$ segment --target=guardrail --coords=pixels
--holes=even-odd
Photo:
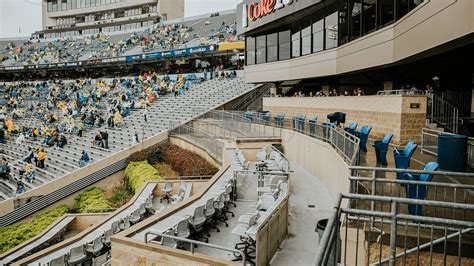
[[[195,245],[198,246],[203,246],[208,248],[220,250],[234,253],[238,253],[241,256],[242,260],[242,265],[246,266],[246,257],[244,253],[245,252],[240,251],[240,250],[228,248],[221,246],[210,244],[204,242],[192,240],[191,239],[183,238],[172,235],[165,234],[151,230],[145,233],[145,244],[153,243],[154,244],[161,244],[160,242],[152,240],[149,240],[148,237],[150,235],[157,237],[173,239],[173,240],[190,244],[190,250],[191,254],[194,254]]]
[[[474,173],[467,173],[440,171],[430,171],[406,169],[368,167],[358,167],[350,167],[351,172],[350,181],[350,193],[359,194],[367,194],[373,196],[388,196],[400,198],[408,198],[407,192],[411,189],[416,192],[416,198],[422,190],[427,190],[425,199],[433,201],[470,204],[474,204],[474,184],[463,184],[455,182],[451,183],[418,181],[394,179],[387,175],[399,173],[422,174],[431,174],[435,176],[453,179],[458,178],[474,178]],[[440,218],[450,218],[460,220],[474,219],[474,216],[467,216],[465,210],[431,208],[427,208],[424,212],[425,216]],[[351,202],[351,206],[358,208],[366,208],[372,211],[378,210],[383,211],[388,206],[382,203],[378,206],[373,200],[370,205],[364,206],[358,205],[358,202]]]
[[[455,134],[446,132],[424,128],[422,130],[421,149],[422,153],[428,154],[432,155],[436,157],[438,156],[438,136],[442,134],[453,135]],[[474,138],[468,136],[467,149],[467,165],[472,169],[474,169]]]
[[[420,90],[382,90],[377,92],[377,95],[423,95],[425,94],[424,91]]]
[[[252,136],[258,137],[267,136],[277,136],[281,137],[281,129],[285,129],[295,131],[306,135],[329,143],[343,158],[349,165],[357,165],[359,160],[359,138],[330,123],[322,123],[315,120],[307,119],[303,121],[296,117],[285,117],[279,120],[275,118],[263,118],[263,114],[254,112],[252,118],[245,117],[245,112],[239,111],[228,111],[214,110],[199,118],[212,118],[217,120],[234,121],[247,124],[245,127]],[[241,129],[242,125],[238,128],[236,127],[228,129],[233,131]]]
[[[350,194],[339,194],[335,205],[319,243],[315,261],[315,265],[337,265],[340,261],[341,265],[355,265],[359,263],[369,265],[378,265],[387,264],[391,266],[398,265],[444,264],[451,263],[461,265],[462,261],[469,251],[469,247],[463,251],[463,236],[474,230],[474,221],[461,221],[453,219],[436,218],[406,214],[400,211],[400,207],[408,204],[462,210],[474,212],[474,204],[455,203],[381,196]],[[342,200],[376,202],[388,204],[390,208],[386,211],[378,211],[358,209],[349,205],[348,209],[341,206]],[[366,227],[367,223],[377,224],[379,229],[372,226]],[[339,238],[344,234],[344,242]]]
[[[208,152],[215,158],[221,162],[223,162],[223,154],[224,144],[220,141],[219,141],[214,137],[208,134],[207,132],[200,130],[188,125],[182,125],[175,128],[170,131],[170,136],[179,136],[192,143],[204,149]]]

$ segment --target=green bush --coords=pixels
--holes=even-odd
[[[39,234],[60,217],[67,213],[69,209],[67,205],[62,205],[56,208],[35,216],[29,221],[25,222],[20,222],[1,228],[0,229],[0,254],[32,238]]]
[[[75,203],[74,208],[76,212],[81,213],[90,213],[107,212],[111,210],[111,205],[107,199],[103,190],[99,188],[95,187],[90,187],[85,190],[78,195],[75,199]]]
[[[111,204],[114,208],[118,208],[122,206],[126,203],[132,198],[133,194],[123,185],[116,187],[112,190],[112,194],[109,199],[109,200]]]
[[[127,184],[131,189],[133,193],[134,193],[143,186],[144,183],[150,180],[162,180],[157,170],[151,165],[146,161],[142,161],[140,162],[133,162],[129,163],[125,171],[125,180]]]

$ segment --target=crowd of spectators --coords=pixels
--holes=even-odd
[[[111,36],[102,33],[80,37],[70,37],[41,41],[38,39],[31,39],[22,43],[16,42],[10,42],[2,49],[0,46],[0,62],[9,60],[11,65],[29,65],[68,62],[73,62],[81,60],[97,59],[121,56],[125,55],[129,51],[136,47],[142,48],[136,52],[144,52],[175,49],[190,46],[216,44],[226,41],[234,41],[237,39],[236,34],[236,23],[228,24],[222,21],[222,24],[213,27],[210,32],[203,35],[193,31],[193,27],[182,24],[160,24],[152,28],[146,28],[140,32],[135,32],[129,35],[125,34],[120,38],[112,40]]]
[[[191,89],[192,83],[180,74],[176,80],[171,80],[169,75],[159,76],[153,72],[145,72],[132,77],[120,77],[108,80],[101,79],[95,80],[89,79],[69,81],[54,80],[34,83],[16,82],[0,84],[0,92],[2,104],[0,108],[0,144],[10,141],[18,145],[28,145],[28,151],[19,162],[23,166],[21,171],[13,176],[17,182],[17,193],[22,193],[25,188],[23,182],[34,182],[35,168],[45,168],[45,162],[48,148],[55,146],[62,149],[67,147],[73,135],[84,139],[83,133],[87,130],[98,129],[93,139],[89,139],[91,146],[100,149],[109,149],[109,133],[108,128],[120,128],[124,118],[130,115],[133,111],[142,110],[145,122],[148,112],[148,106],[158,98],[166,94],[172,94],[176,97]],[[9,179],[11,174],[7,166],[9,161],[5,159],[0,162],[0,178]],[[91,160],[85,149],[78,160],[80,168],[85,165]],[[138,137],[135,133],[130,141],[134,143],[138,142]]]

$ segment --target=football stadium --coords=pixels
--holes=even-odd
[[[474,265],[474,65],[474,0],[23,0],[0,0],[0,265],[392,265]]]

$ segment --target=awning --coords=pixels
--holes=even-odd
[[[245,43],[244,41],[240,41],[238,42],[226,42],[220,43],[218,47],[218,51],[225,51],[239,49],[244,49],[245,47]]]

